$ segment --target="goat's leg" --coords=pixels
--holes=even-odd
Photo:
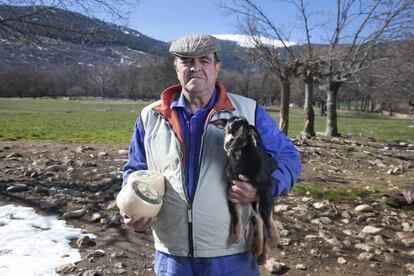
[[[239,204],[235,204],[231,202],[229,202],[229,208],[231,219],[231,225],[229,241],[231,244],[239,242],[241,238],[242,234],[242,229],[241,212],[241,208]]]
[[[256,259],[258,264],[261,265],[265,263],[267,259],[269,259],[271,248],[268,238],[265,237],[263,240],[263,244],[262,249],[263,247],[262,253],[259,255],[258,255]]]
[[[270,211],[269,223],[269,227],[268,231],[269,235],[269,242],[271,247],[275,247],[279,242],[280,236],[279,230],[273,218],[273,210]]]
[[[263,238],[264,240],[263,231],[263,221],[260,215],[255,208],[252,211],[252,215],[250,219],[249,236],[249,246],[251,253],[255,255],[256,256],[258,256],[262,254],[263,246]],[[255,203],[259,205],[259,202]]]

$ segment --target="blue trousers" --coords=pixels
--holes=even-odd
[[[255,257],[249,252],[226,256],[210,258],[182,257],[174,256],[157,251],[155,253],[155,272],[157,276],[259,276],[259,269]]]

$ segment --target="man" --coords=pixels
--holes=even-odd
[[[274,196],[285,194],[291,189],[301,170],[299,154],[292,143],[278,128],[275,122],[266,111],[253,100],[229,93],[217,79],[220,68],[218,39],[208,35],[191,35],[177,40],[171,44],[170,53],[175,56],[174,66],[180,84],[169,88],[162,92],[160,100],[144,108],[136,123],[129,150],[129,159],[124,168],[124,186],[130,173],[136,170],[145,169],[155,170],[163,174],[167,182],[163,205],[157,217],[131,218],[124,215],[124,223],[138,231],[144,231],[152,227],[155,246],[155,273],[159,275],[258,275],[258,266],[254,256],[248,251],[246,242],[251,205],[256,199],[256,189],[242,176],[240,181],[234,181],[230,189],[225,177],[227,157],[223,147],[223,131],[208,123],[212,120],[234,116],[242,116],[257,127],[263,141],[261,146],[278,162],[279,169],[272,173],[273,186],[272,191]],[[227,201],[242,205],[243,236],[240,242],[232,245],[228,241],[230,230],[230,217]]]

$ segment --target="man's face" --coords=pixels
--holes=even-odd
[[[177,57],[174,64],[178,79],[185,91],[192,93],[212,92],[214,88],[215,84],[220,68],[220,63],[215,63],[214,57],[214,53],[209,55],[196,58],[182,58]]]

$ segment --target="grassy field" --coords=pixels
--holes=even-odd
[[[0,140],[53,140],[83,142],[127,144],[130,139],[134,123],[141,109],[148,103],[135,101],[88,99],[80,100],[14,98],[8,99],[0,98]],[[410,120],[401,120],[391,119],[375,114],[369,114],[369,116],[362,116],[356,113],[343,113],[339,112],[338,125],[340,134],[364,138],[371,137],[379,141],[399,141],[414,142],[414,122]],[[298,136],[303,126],[303,114],[301,109],[291,109],[289,127],[289,137]],[[316,132],[323,132],[325,128],[326,118],[316,115],[315,122]],[[270,108],[269,112],[278,121],[278,111],[274,108]]]

